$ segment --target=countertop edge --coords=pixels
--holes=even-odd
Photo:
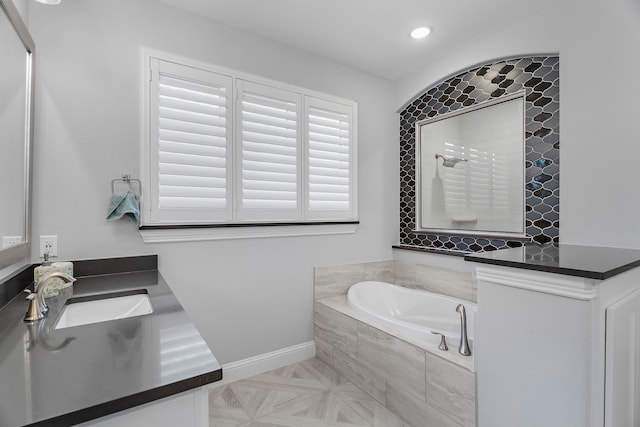
[[[468,254],[464,256],[464,260],[468,262],[474,262],[483,264],[499,266],[550,273],[603,281],[640,266],[640,258],[633,261],[627,261],[616,266],[601,270],[565,267],[554,265],[548,265],[525,261],[500,258],[483,257],[481,253],[476,254]]]
[[[610,275],[611,272],[595,272],[591,271],[549,266],[534,264],[527,264],[519,262],[474,257],[473,255],[468,255],[464,257],[465,261],[491,265],[515,268],[520,269],[538,271],[559,274],[598,280],[603,280],[627,270],[619,271]]]
[[[220,369],[201,375],[151,389],[86,408],[33,423],[26,426],[27,427],[63,426],[74,425],[93,420],[109,415],[168,397],[212,383],[222,379],[222,367]]]

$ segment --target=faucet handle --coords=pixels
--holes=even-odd
[[[443,334],[436,331],[431,331],[432,334],[439,335],[441,336],[441,340],[439,345],[438,348],[443,351],[448,351],[448,347],[446,341],[446,336]]]
[[[44,316],[42,309],[39,303],[38,294],[27,289],[23,291],[28,294],[26,298],[29,302],[28,308],[24,318],[24,322],[30,323],[42,319]]]

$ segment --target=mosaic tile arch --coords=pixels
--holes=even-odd
[[[415,233],[415,213],[416,193],[415,170],[415,122],[450,112],[492,99],[525,90],[525,225],[527,235],[534,241],[540,243],[558,242],[559,226],[559,56],[533,56],[509,59],[483,65],[458,74],[431,88],[418,96],[400,112],[400,245],[450,251],[475,252],[521,246],[523,242],[490,239],[485,237],[461,236]]]

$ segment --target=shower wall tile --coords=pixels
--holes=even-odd
[[[465,427],[474,427],[476,422],[475,387],[476,383],[475,374],[426,352],[426,399],[428,404],[458,422]],[[455,399],[450,398],[455,395]]]
[[[416,274],[415,288],[466,300],[476,302],[473,290],[475,282],[475,274],[470,272],[462,272],[454,270],[434,267],[420,264],[416,264],[415,268]]]
[[[352,357],[356,357],[357,351],[357,321],[354,319],[329,308],[315,301],[314,306],[314,336],[319,338],[339,350]]]
[[[525,91],[525,181],[523,190],[525,197],[525,229],[527,236],[537,243],[559,242],[559,181],[560,177],[559,102],[559,56],[533,56],[505,60],[473,68],[448,79],[418,96],[405,107],[400,114],[400,241],[402,245],[446,251],[476,252],[521,246],[523,242],[470,236],[466,237],[441,234],[415,233],[416,184],[415,179],[415,125],[417,121],[438,116],[489,100]]]

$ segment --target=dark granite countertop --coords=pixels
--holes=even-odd
[[[602,280],[607,279],[636,267],[640,266],[640,250],[632,249],[586,246],[562,244],[548,244],[546,245],[528,245],[520,247],[466,255],[464,259],[468,261],[510,267]]]
[[[67,426],[93,419],[201,386],[222,379],[222,368],[162,277],[155,269],[80,277],[71,288],[67,288],[57,297],[46,299],[51,311],[45,319],[31,324],[24,323],[23,319],[28,303],[21,294],[0,309],[0,426]],[[153,307],[152,314],[56,330],[55,325],[67,298],[129,290],[146,288]],[[78,273],[86,273],[87,262],[80,262]],[[127,258],[115,264],[125,267],[132,258]],[[104,264],[98,262],[96,268]]]

